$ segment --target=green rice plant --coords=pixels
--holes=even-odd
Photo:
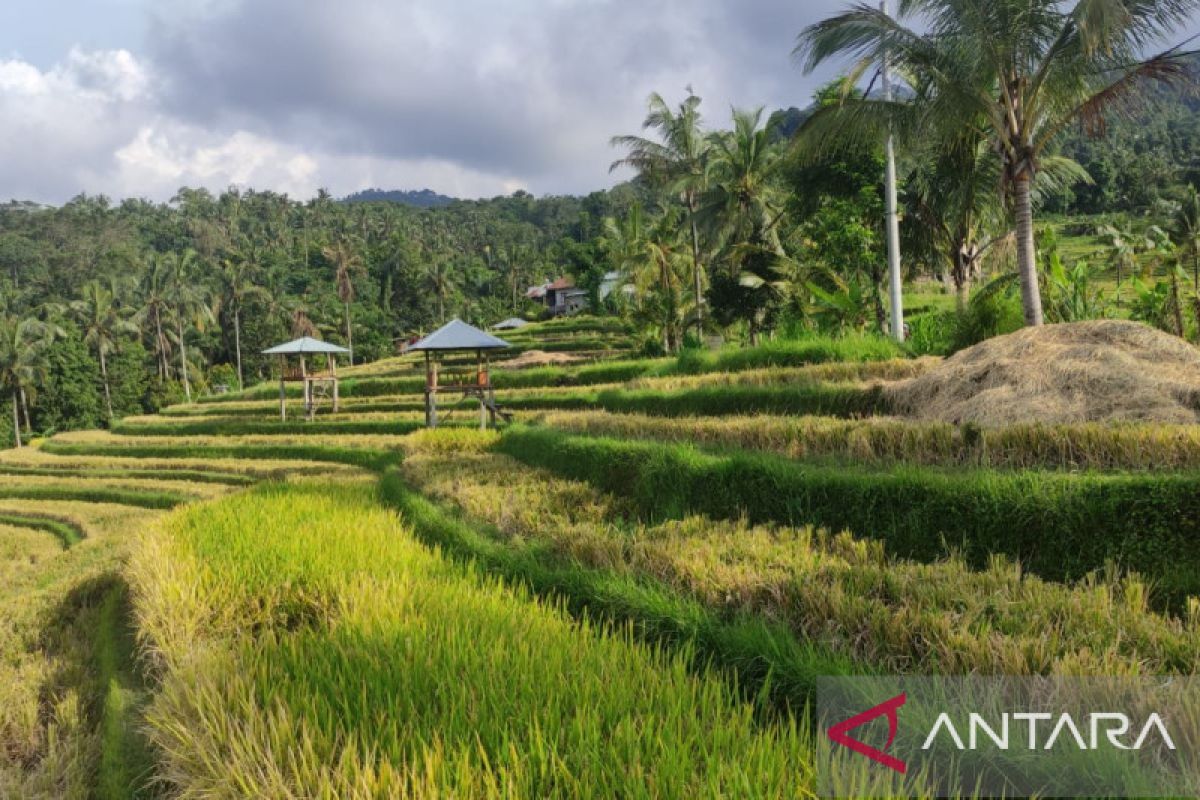
[[[1076,579],[1112,564],[1148,576],[1162,601],[1178,604],[1188,595],[1200,595],[1200,553],[1193,544],[1200,538],[1200,477],[1193,474],[1070,474],[1031,471],[1007,472],[979,469],[950,471],[901,465],[887,471],[808,464],[765,453],[706,454],[691,446],[576,436],[555,431],[517,426],[504,432],[497,449],[528,464],[589,483],[630,500],[647,519],[664,520],[696,513],[718,518],[821,526],[882,540],[892,555],[926,561],[942,558],[949,549],[960,550],[967,563],[979,568],[998,553],[1017,559],[1027,570],[1051,579]]]
[[[853,336],[841,338],[813,336],[803,339],[772,341],[753,347],[724,349],[716,351],[686,350],[676,358],[601,361],[593,364],[521,369],[493,369],[492,379],[496,388],[514,388],[575,385],[584,386],[625,381],[647,377],[740,371],[776,367],[791,367],[839,362],[893,361],[905,356],[904,352],[890,339],[872,336]],[[389,377],[376,373],[362,373],[364,377],[343,379],[340,392],[346,398],[420,393],[424,388],[424,373],[417,369],[414,375]],[[198,402],[202,404],[237,403],[251,399],[268,400],[278,398],[278,383],[265,382],[241,392],[201,397]],[[297,397],[301,393],[298,384],[287,386],[287,397]]]
[[[143,436],[184,436],[195,435],[218,436],[267,435],[314,435],[369,434],[402,435],[418,429],[423,423],[416,420],[342,420],[334,418],[310,421],[298,420],[294,421],[266,420],[249,421],[220,419],[213,420],[201,419],[190,421],[171,421],[152,423],[143,422],[133,423],[119,421],[112,426],[113,433]]]
[[[20,498],[77,501],[96,503],[109,503],[153,509],[168,509],[188,501],[190,497],[175,492],[62,485],[44,485],[27,484],[23,485],[0,485],[0,498]]]
[[[57,538],[63,547],[69,547],[79,542],[84,534],[81,527],[67,520],[57,518],[49,516],[7,513],[0,510],[0,525],[4,525],[48,532]]]
[[[406,480],[435,501],[448,504],[462,515],[461,521],[438,520],[436,512],[421,512],[399,477],[385,476],[384,489],[434,544],[465,553],[500,571],[605,611],[629,607],[654,630],[693,631],[707,651],[724,662],[735,662],[708,631],[704,613],[733,621],[783,622],[799,639],[826,653],[782,648],[777,640],[757,638],[762,651],[736,654],[747,662],[770,664],[773,675],[803,676],[815,658],[831,670],[838,657],[855,659],[859,669],[878,672],[1114,675],[1166,672],[1192,674],[1200,664],[1200,624],[1149,611],[1143,582],[1107,574],[1069,585],[1042,581],[998,556],[976,571],[955,556],[926,564],[887,557],[880,543],[808,527],[753,526],[744,520],[720,521],[697,516],[655,524],[639,523],[629,502],[581,483],[517,464],[507,457],[471,449],[456,454],[448,449],[413,451],[400,468]],[[655,609],[670,606],[662,591],[701,607],[680,606],[680,623],[669,629]],[[804,681],[789,680],[793,702],[803,697]],[[658,597],[653,605],[638,604],[642,595]]]
[[[796,458],[854,464],[919,464],[939,466],[977,466],[1009,469],[1132,470],[1192,470],[1200,468],[1200,426],[1168,426],[1144,424],[1100,424],[1020,425],[986,428],[880,417],[852,420],[818,416],[773,416],[769,415],[672,418],[642,414],[617,414],[601,411],[544,413],[538,420],[541,424],[574,433],[622,438],[644,438],[717,447],[766,451]]]
[[[857,334],[840,337],[813,335],[801,338],[769,341],[756,346],[741,348],[728,348],[715,351],[697,350],[685,350],[679,356],[678,371],[685,374],[705,372],[734,371],[757,368],[833,362],[877,361],[899,358],[906,354],[893,340],[881,336],[866,334]]]
[[[244,473],[229,473],[214,471],[187,469],[164,469],[75,467],[70,465],[40,466],[41,467],[0,464],[0,475],[55,477],[78,476],[76,477],[153,480],[179,480],[194,483],[212,483],[233,486],[245,486],[255,482],[255,477]]]
[[[764,724],[726,681],[705,672],[694,674],[684,659],[634,642],[631,634],[573,620],[556,607],[439,556],[415,542],[396,516],[377,504],[370,486],[276,484],[175,515],[131,556],[129,571],[143,646],[163,677],[146,715],[150,734],[161,755],[160,774],[182,796],[624,797],[644,794],[759,797],[812,795],[811,739],[790,719]]]
[[[88,456],[93,455],[130,458],[225,458],[283,460],[295,459],[313,462],[325,461],[350,465],[377,471],[397,462],[401,456],[397,451],[370,447],[354,447],[348,446],[254,443],[224,444],[221,439],[214,439],[212,443],[188,441],[184,443],[164,442],[160,444],[137,441],[127,444],[117,441],[83,442],[60,441],[52,439],[42,443],[42,449],[48,453],[65,456]]]
[[[0,797],[25,798],[92,797],[138,797],[128,784],[118,793],[105,792],[114,760],[101,758],[106,738],[100,730],[108,714],[106,707],[114,683],[124,685],[124,675],[100,671],[97,660],[109,627],[102,610],[113,587],[119,584],[115,576],[137,531],[161,511],[103,503],[20,498],[0,500],[0,516],[54,520],[75,529],[76,542],[67,549],[44,533],[48,547],[31,568],[29,557],[0,562]],[[136,734],[136,723],[124,727]]]

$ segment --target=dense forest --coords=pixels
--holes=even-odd
[[[12,404],[13,426],[31,432],[105,425],[114,418],[190,398],[218,384],[234,387],[266,378],[271,366],[259,351],[293,336],[311,334],[351,346],[356,362],[392,354],[396,342],[456,315],[483,326],[517,313],[535,317],[541,310],[524,298],[527,286],[566,275],[588,291],[595,311],[623,315],[641,334],[646,354],[676,351],[713,333],[734,341],[807,330],[883,330],[886,326],[881,145],[854,139],[835,149],[803,146],[823,113],[859,96],[839,81],[819,90],[810,109],[735,111],[730,121],[706,118],[699,96],[674,104],[653,95],[644,132],[614,138],[614,158],[637,173],[626,183],[582,197],[535,197],[525,192],[487,200],[450,200],[429,192],[399,193],[370,190],[340,201],[323,191],[307,202],[260,190],[183,188],[167,203],[80,195],[57,209],[16,201],[0,207],[0,375]],[[1200,181],[1200,103],[1179,89],[1159,91],[1138,115],[1116,120],[1100,135],[1073,125],[1054,142],[1053,164],[1034,192],[1039,213],[1107,215],[1092,227],[1113,242],[1114,263],[1124,257],[1129,274],[1148,257],[1171,249],[1181,270],[1195,256],[1200,205],[1191,186]],[[933,293],[958,294],[958,311],[911,308],[913,348],[942,352],[1022,324],[1011,271],[1013,258],[1011,209],[994,200],[994,157],[982,146],[964,163],[910,149],[900,151],[902,236],[907,279],[929,279]],[[1107,314],[1094,267],[1065,262],[1048,232],[1041,237],[1049,320]],[[1127,313],[1183,334],[1196,328],[1173,272],[1169,281],[1143,286]],[[597,289],[609,272],[618,272],[626,288],[601,301]],[[999,275],[968,300],[971,285]]]

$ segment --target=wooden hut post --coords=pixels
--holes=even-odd
[[[306,418],[311,418],[312,414],[312,407],[311,388],[307,373],[305,356],[301,352],[300,359],[300,368],[304,409]]]
[[[477,350],[477,377],[476,375],[477,390],[479,394],[480,408],[479,416],[480,430],[486,430],[487,426],[487,412],[488,414],[486,388],[488,381],[486,367],[482,350]]]
[[[286,421],[286,391],[285,387],[286,367],[286,355],[280,355],[280,384],[279,393],[280,405],[281,421]]]
[[[332,383],[332,411],[336,414],[339,410],[339,380],[337,376],[336,365],[336,357],[331,353],[327,355],[327,360]]]
[[[436,358],[431,352],[426,351],[427,380],[426,385],[426,427],[431,428],[436,428],[438,424],[437,413],[438,363]]]

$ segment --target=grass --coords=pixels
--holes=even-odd
[[[68,476],[96,478],[159,480],[179,480],[195,483],[212,483],[233,486],[248,486],[256,480],[252,475],[180,468],[176,469],[109,468],[75,467],[68,465],[42,466],[23,466],[0,463],[0,475],[51,477],[63,477]]]
[[[400,457],[398,452],[381,448],[340,446],[321,444],[306,445],[261,443],[227,444],[187,441],[180,443],[146,443],[136,440],[132,443],[124,443],[115,438],[111,441],[77,442],[50,440],[43,443],[41,448],[46,452],[63,456],[103,456],[133,458],[228,458],[282,460],[326,461],[354,466],[377,471],[397,462]]]
[[[956,557],[925,564],[886,557],[879,543],[811,528],[785,528],[693,517],[656,524],[641,524],[623,499],[490,453],[420,443],[401,467],[405,479],[430,497],[461,511],[461,522],[424,510],[399,479],[385,478],[385,488],[432,542],[478,559],[503,573],[582,601],[586,607],[629,616],[656,632],[691,633],[711,655],[731,664],[770,664],[775,675],[788,676],[789,702],[803,702],[813,663],[822,664],[820,675],[847,671],[846,660],[872,672],[1043,674],[1193,673],[1200,664],[1200,613],[1181,620],[1148,610],[1146,585],[1137,579],[1106,576],[1071,585],[1042,581],[999,557],[977,572]],[[738,637],[735,642],[757,641],[759,653],[724,653],[711,629],[715,618],[745,628],[747,620],[785,624],[806,647],[785,647],[777,636]]]
[[[506,431],[497,449],[529,465],[542,467],[564,477],[585,481],[629,500],[646,519],[661,520],[701,514],[714,518],[815,525],[882,540],[890,554],[925,561],[937,560],[954,548],[973,566],[985,566],[996,553],[1018,559],[1025,569],[1051,579],[1075,579],[1113,564],[1146,575],[1160,600],[1174,604],[1200,592],[1200,556],[1193,544],[1200,536],[1200,478],[1193,474],[1157,474],[1077,475],[1038,471],[946,470],[906,466],[885,471],[809,464],[767,454],[708,455],[691,446],[577,436],[550,430],[517,426]]]
[[[143,643],[160,663],[164,680],[146,715],[166,779],[182,794],[276,796],[516,796],[525,797],[738,795],[765,797],[811,795],[811,741],[790,721],[764,726],[724,680],[692,673],[683,659],[637,643],[629,633],[574,621],[557,608],[423,549],[394,515],[375,503],[371,486],[266,485],[244,496],[182,511],[136,553],[129,567]]]
[[[129,534],[161,512],[119,505],[37,499],[0,500],[0,515],[60,520],[84,533],[69,549],[57,542],[31,567],[28,556],[0,564],[0,797],[104,797],[98,790],[102,768],[100,727],[108,685],[95,666],[104,626],[102,608],[126,552]]]
[[[28,484],[20,486],[0,485],[0,498],[21,498],[119,504],[151,509],[168,509],[192,499],[187,496],[176,492],[133,489]]]
[[[175,420],[155,423],[147,422],[118,422],[112,426],[113,433],[143,436],[213,436],[280,435],[403,435],[420,428],[424,422],[415,420],[318,420],[313,422],[268,420],[248,421],[224,419],[198,419],[185,421]]]
[[[728,348],[717,351],[687,350],[675,358],[612,360],[592,364],[493,371],[492,380],[497,389],[576,385],[583,386],[628,381],[640,378],[725,372],[843,362],[889,361],[904,357],[903,351],[891,340],[881,337],[862,335],[835,337],[813,335],[803,339],[772,341],[754,347]],[[424,376],[419,374],[408,377],[381,377],[377,375],[343,379],[340,391],[345,398],[355,398],[417,393],[424,389]],[[267,382],[238,393],[208,396],[198,399],[201,404],[224,404],[256,399],[278,399],[278,385]],[[289,395],[300,393],[297,386]]]
[[[931,422],[912,422],[896,418],[840,419],[818,416],[733,415],[717,417],[672,418],[642,414],[617,414],[601,411],[545,413],[538,421],[553,428],[579,434],[665,441],[770,452],[794,458],[850,464],[912,464],[1027,469],[1182,471],[1200,469],[1200,426],[1168,426],[1144,424],[1031,424],[986,428]]]
[[[26,528],[48,532],[57,538],[63,547],[69,547],[79,542],[83,537],[83,531],[80,526],[69,521],[47,516],[16,514],[0,512],[0,525]]]

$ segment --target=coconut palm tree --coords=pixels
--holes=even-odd
[[[120,337],[125,334],[138,334],[138,328],[130,318],[131,314],[119,301],[114,283],[103,283],[97,279],[83,285],[80,299],[72,303],[70,307],[79,325],[86,344],[96,353],[101,371],[102,384],[108,422],[112,422],[114,417],[107,363],[108,356],[117,349]]]
[[[451,265],[448,257],[441,255],[435,255],[427,267],[426,278],[429,288],[433,291],[438,303],[439,323],[446,323],[446,302],[447,298],[454,288],[454,281],[451,275]]]
[[[1200,292],[1200,194],[1194,186],[1190,186],[1180,208],[1176,213],[1170,225],[1170,234],[1178,249],[1178,255],[1181,262],[1190,261],[1195,292]]]
[[[201,329],[214,318],[205,291],[195,280],[196,266],[198,259],[195,251],[187,250],[180,255],[171,253],[164,256],[167,279],[167,296],[176,328],[175,334],[179,349],[180,376],[184,386],[186,400],[190,403],[192,399],[186,341],[186,334],[191,328]]]
[[[695,319],[698,336],[703,332],[703,269],[698,215],[701,196],[707,186],[707,169],[710,143],[702,128],[702,117],[699,111],[701,99],[692,93],[689,86],[687,98],[674,111],[658,93],[651,94],[648,100],[648,113],[643,123],[643,129],[657,131],[658,140],[632,135],[613,137],[611,145],[627,149],[629,155],[612,163],[610,171],[627,165],[653,183],[679,196],[686,211],[686,220],[690,233],[693,290],[696,300]]]
[[[1180,80],[1187,71],[1177,48],[1146,58],[1143,51],[1176,31],[1200,5],[1200,0],[1081,0],[1069,6],[1058,0],[900,0],[900,17],[920,17],[917,27],[908,27],[874,7],[860,3],[801,32],[795,52],[809,72],[833,57],[855,58],[854,80],[887,58],[904,75],[916,76],[913,98],[890,101],[869,97],[845,102],[842,115],[860,123],[870,114],[899,137],[916,138],[976,126],[1000,155],[1003,183],[1014,209],[1018,266],[1026,325],[1040,325],[1043,321],[1034,247],[1033,186],[1049,146],[1064,129],[1076,122],[1095,135],[1103,134],[1107,114],[1125,111],[1145,97],[1144,82]]]
[[[605,218],[602,243],[611,263],[636,290],[635,295],[640,311],[661,328],[664,351],[669,353],[679,348],[682,337],[682,324],[684,309],[680,271],[681,253],[675,242],[677,227],[674,209],[668,209],[651,224],[647,223],[640,205],[635,204],[624,219],[618,221],[612,218]]]
[[[232,318],[234,327],[235,356],[239,388],[244,390],[241,338],[241,315],[246,301],[253,298],[269,300],[269,294],[264,288],[255,284],[255,268],[253,262],[243,257],[222,260],[219,276],[220,286],[215,313],[219,314],[222,308],[227,310]]]
[[[37,386],[45,382],[46,370],[42,356],[58,330],[53,326],[34,318],[21,318],[6,314],[0,317],[0,390],[9,395],[11,399],[14,445],[19,448],[23,445],[19,406],[35,393]],[[26,432],[31,428],[27,403],[24,409]]]
[[[353,344],[350,305],[355,297],[353,279],[363,271],[363,259],[348,239],[342,238],[336,244],[323,248],[324,257],[331,262],[335,270],[335,282],[339,299],[343,303],[345,328],[350,365],[353,365]]]
[[[147,334],[152,340],[158,372],[159,380],[164,382],[169,379],[170,343],[165,331],[166,321],[170,314],[170,305],[168,297],[168,266],[166,260],[160,255],[151,256],[150,263],[142,278],[139,289],[140,295],[140,305],[136,317],[139,324],[150,328]]]

